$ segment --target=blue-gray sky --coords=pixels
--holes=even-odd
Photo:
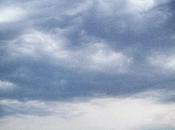
[[[21,129],[29,130],[58,129],[67,130],[71,128],[74,130],[103,130],[107,129],[118,130],[162,130],[167,129],[174,130],[175,126],[173,122],[175,115],[174,111],[175,101],[175,26],[175,2],[172,0],[63,0],[32,0],[28,1],[22,0],[1,0],[0,3],[0,125],[0,130]],[[46,124],[42,129],[39,124]],[[39,121],[32,126],[28,124]],[[13,128],[14,123],[19,125]],[[130,115],[132,115],[135,121],[131,119]],[[83,124],[76,124],[81,121]]]

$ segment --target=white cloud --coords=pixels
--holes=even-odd
[[[95,0],[98,1],[100,7],[101,5],[101,8],[100,9],[108,12],[114,10],[114,9],[118,9],[119,11],[126,12],[128,13],[132,11],[132,13],[144,13],[142,12],[147,11],[158,5],[169,2],[171,0]]]
[[[2,90],[6,91],[7,90],[11,90],[15,88],[16,86],[16,85],[8,81],[6,81],[0,80],[0,88],[1,92]]]
[[[125,72],[130,64],[132,63],[132,58],[131,58],[119,51],[117,52],[108,46],[107,43],[103,42],[92,41],[87,45],[89,46],[83,46],[79,48],[81,49],[74,49],[67,47],[67,40],[64,36],[57,34],[57,38],[55,38],[52,34],[48,34],[33,30],[35,31],[33,31],[28,32],[28,33],[21,36],[15,41],[15,45],[11,46],[9,52],[14,56],[29,56],[33,58],[49,58],[53,64],[57,64],[65,66],[71,68],[76,68],[84,70],[88,70],[106,72],[112,71],[115,72]]]
[[[75,4],[75,5],[68,8],[63,11],[65,15],[73,16],[76,15],[81,14],[83,12],[87,11],[87,10],[93,3],[93,1],[91,0],[84,0],[82,3],[81,1],[77,4]],[[74,8],[71,8],[72,7]]]
[[[128,66],[132,63],[132,58],[130,58],[125,55],[121,52],[118,52],[114,51],[105,44],[97,43],[96,43],[88,49],[88,52],[91,52],[87,55],[88,57],[88,63],[91,68],[96,70],[103,71],[114,71],[112,72],[119,71],[117,72],[121,71],[121,72],[126,70]]]
[[[169,12],[165,10],[161,10],[160,8],[155,8],[162,4],[170,1],[168,0],[121,0],[96,0],[96,3],[94,4],[96,11],[97,12],[95,12],[97,16],[105,19],[102,23],[110,19],[111,19],[110,24],[105,24],[107,25],[103,28],[110,27],[109,25],[113,25],[114,30],[117,29],[118,29],[119,32],[127,32],[129,28],[132,32],[140,35],[141,32],[146,30],[151,26],[159,25],[164,23],[169,17],[170,16]],[[155,24],[150,24],[154,21]],[[160,19],[156,21],[154,19]]]
[[[173,54],[165,54],[159,53],[155,53],[151,55],[148,59],[149,63],[155,67],[157,67],[157,68],[162,70],[159,71],[165,72],[163,71],[170,72],[175,71],[175,54],[171,53]]]
[[[146,11],[153,7],[155,3],[154,0],[128,0],[128,5],[131,10],[139,12],[144,11]]]
[[[17,21],[23,18],[25,13],[25,12],[22,8],[16,7],[8,7],[6,8],[0,8],[0,23],[4,23],[13,22]]]
[[[158,127],[162,126],[164,127],[168,126],[169,127],[175,127],[174,123],[175,109],[175,103],[169,104],[159,103],[153,98],[149,98],[140,96],[136,98],[132,97],[128,98],[111,98],[93,99],[87,102],[55,102],[28,101],[28,102],[13,101],[5,100],[0,102],[1,105],[8,104],[8,106],[19,107],[24,108],[30,106],[30,109],[26,109],[29,111],[37,108],[43,111],[50,111],[54,113],[54,114],[44,116],[24,115],[19,114],[15,116],[11,115],[12,116],[5,117],[0,119],[0,129],[10,130],[11,129],[16,130],[20,129],[31,130],[41,130],[45,129],[50,130],[50,129],[77,130],[104,130],[108,129],[117,130],[139,130],[145,127],[155,126]]]
[[[0,100],[0,105],[5,106],[17,108],[23,108],[21,107],[26,108],[30,107],[34,109],[37,108],[44,109],[45,108],[45,104],[46,103],[35,100],[30,101],[26,102],[22,102],[17,100],[9,99],[4,99]]]
[[[97,0],[99,5],[97,5],[98,7],[98,9],[102,10],[100,11],[105,11],[102,13],[108,13],[109,15],[113,15],[113,16],[119,13],[124,14],[133,14],[131,15],[135,14],[138,15],[138,13],[142,13],[149,10],[154,7],[160,3],[161,3],[160,1],[158,2],[155,0],[109,0],[111,1],[103,0]]]
[[[63,47],[64,42],[62,38],[57,42],[53,39],[51,35],[39,32],[40,31],[31,30],[33,31],[30,31],[16,39],[15,43],[17,43],[12,47],[13,51],[13,55],[19,55],[21,54],[30,56],[35,57],[39,57],[44,54],[49,55],[56,57],[63,58],[67,58],[66,56],[68,55],[66,51],[64,49],[64,45]]]

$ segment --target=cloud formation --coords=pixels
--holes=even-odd
[[[158,54],[155,54],[149,57],[149,61],[151,64],[159,69],[163,69],[163,71],[169,72],[167,71],[171,72],[174,72],[175,66],[175,60],[173,52],[172,54],[168,54],[164,53],[166,54],[156,53]]]
[[[149,98],[146,97],[142,98],[140,96],[136,97],[126,98],[112,98],[94,99],[87,102],[74,102],[70,103],[64,102],[48,102],[34,101],[24,102],[4,100],[1,101],[0,104],[4,106],[5,105],[10,108],[5,111],[10,110],[18,112],[16,116],[11,116],[0,120],[0,124],[2,124],[0,127],[2,129],[10,130],[13,126],[14,130],[21,129],[31,130],[50,129],[62,129],[66,130],[71,129],[75,130],[86,129],[96,130],[97,129],[101,130],[110,129],[133,130],[158,129],[165,127],[172,129],[175,129],[174,120],[174,104],[163,104],[155,100],[155,97]],[[37,115],[38,113],[45,112],[49,112],[53,113],[46,115]],[[26,115],[26,113],[30,114],[30,112],[34,113],[37,109],[41,111],[34,114],[36,115]],[[16,124],[16,127],[13,125]],[[33,124],[29,125],[26,124]]]
[[[24,10],[20,8],[16,7],[7,7],[9,8],[5,8],[0,10],[1,12],[0,20],[0,24],[12,22],[16,22],[21,19],[22,19],[22,18],[24,15]]]
[[[89,45],[81,47],[81,50],[76,50],[78,49],[70,50],[67,46],[66,48],[66,43],[65,38],[60,36],[58,40],[54,39],[52,35],[46,34],[36,31],[32,31],[28,33],[27,33],[15,40],[14,46],[10,46],[9,50],[10,50],[11,55],[17,57],[30,57],[36,59],[42,59],[43,57],[53,59],[49,62],[53,62],[53,64],[57,64],[70,67],[87,70],[107,71],[113,70],[116,72],[122,72],[126,70],[130,63],[132,63],[132,59],[125,55],[121,52],[117,52],[108,46],[108,44],[101,41],[90,41],[93,43],[88,43]]]
[[[173,67],[173,54],[164,54],[163,51],[174,50],[173,39],[173,28],[172,30],[174,16],[173,9],[173,1],[144,0],[140,1],[126,0],[122,1],[118,0],[110,0],[110,2],[103,0],[95,0],[85,1],[77,0],[73,3],[66,1],[62,2],[45,0],[42,4],[40,1],[32,1],[28,2],[22,1],[13,1],[10,0],[1,2],[2,17],[6,16],[8,18],[0,18],[5,21],[0,25],[3,28],[0,30],[1,48],[1,63],[0,67],[1,71],[1,80],[11,81],[18,85],[24,95],[18,96],[21,92],[17,92],[9,97],[27,98],[44,95],[48,98],[50,98],[45,90],[48,89],[52,92],[56,92],[55,97],[59,97],[58,93],[71,96],[79,96],[83,93],[90,94],[114,95],[131,94],[154,88],[161,89],[166,87],[158,85],[161,80],[168,82],[172,79],[168,73]],[[62,88],[56,87],[60,80],[66,81]],[[165,76],[161,75],[161,67],[168,74]],[[33,89],[37,87],[40,91],[33,95]],[[156,56],[155,52],[160,52],[160,56]]]
[[[8,90],[6,91],[14,89],[16,86],[16,85],[8,81],[4,81],[0,80],[0,90],[3,91],[3,90],[5,91]]]
[[[175,16],[174,10],[175,4],[174,0],[66,0],[62,1],[52,0],[32,0],[28,1],[22,0],[0,0],[0,106],[0,118],[2,126],[0,128],[9,130],[15,121],[20,127],[21,116],[26,119],[23,124],[26,129],[33,120],[39,120],[41,123],[48,122],[46,129],[51,129],[51,125],[55,124],[54,120],[58,120],[60,128],[66,130],[68,126],[63,124],[67,122],[75,129],[110,129],[133,130],[141,129],[145,130],[150,129],[174,129],[173,118],[170,113],[174,115],[173,110],[175,98],[174,90],[175,62],[174,54],[175,48],[174,24]],[[117,127],[113,121],[109,122],[109,119],[117,120],[118,124]],[[34,130],[39,127],[36,123],[34,127],[28,129]],[[136,117],[136,121],[131,119],[132,115]],[[82,122],[82,125],[76,126],[77,122]],[[69,113],[66,117],[62,116],[67,112]],[[128,126],[123,124],[127,121]],[[134,114],[128,109],[126,107],[130,108]],[[40,118],[44,115],[45,119]],[[95,120],[91,121],[92,116]],[[142,96],[137,99],[138,95]]]

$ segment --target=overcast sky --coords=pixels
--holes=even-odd
[[[1,0],[0,3],[0,130],[105,130],[175,130],[175,34],[175,0],[28,0]]]

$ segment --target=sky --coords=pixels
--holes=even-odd
[[[175,35],[175,0],[32,0],[28,1],[24,0],[1,0],[0,3],[0,130],[105,130],[175,130]]]

